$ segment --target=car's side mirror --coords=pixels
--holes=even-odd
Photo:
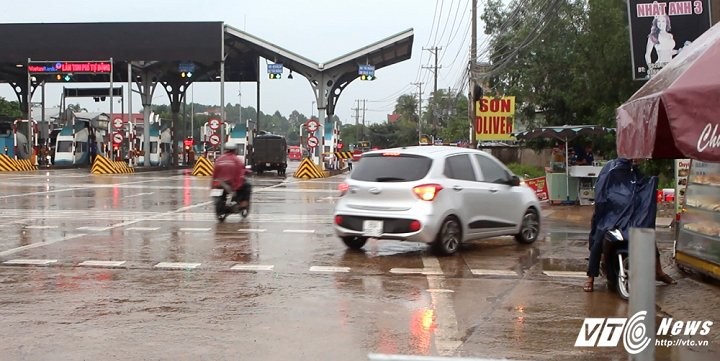
[[[520,183],[521,185],[520,179],[517,175],[513,175],[510,180],[509,184],[512,186],[520,186]]]

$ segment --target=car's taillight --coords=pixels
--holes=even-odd
[[[437,195],[443,188],[440,184],[426,184],[424,185],[420,185],[412,188],[414,193],[419,199],[427,201],[433,201]]]
[[[336,215],[335,218],[335,224],[340,225],[341,225],[343,221],[343,217],[340,215]]]
[[[349,185],[348,184],[343,182],[338,185],[338,189],[340,193],[340,196],[342,196],[348,191],[349,187]]]

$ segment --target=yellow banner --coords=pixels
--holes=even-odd
[[[476,111],[476,138],[478,141],[501,140],[514,140],[512,133],[514,130],[515,106],[515,96],[510,96],[498,98],[485,96],[475,103]]]

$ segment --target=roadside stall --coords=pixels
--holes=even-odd
[[[715,25],[679,54],[630,98],[627,102],[617,109],[617,147],[619,156],[627,158],[677,159],[687,158],[691,160],[683,209],[686,210],[680,216],[675,248],[676,262],[680,267],[697,271],[720,280],[720,115],[720,70],[720,25]]]
[[[572,154],[569,143],[582,136],[594,136],[603,135],[613,131],[613,129],[595,125],[565,125],[563,126],[552,126],[538,128],[516,134],[517,140],[526,140],[544,138],[557,140],[562,142],[559,148],[555,149],[546,169],[546,177],[549,199],[551,203],[579,203],[583,205],[591,204],[594,197],[593,190],[595,179],[602,168],[602,161],[596,160],[589,164],[576,165],[572,159]]]

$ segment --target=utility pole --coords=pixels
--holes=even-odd
[[[366,125],[365,121],[366,103],[366,99],[363,99],[363,110],[362,117],[363,135],[364,138],[364,133],[365,123]]]
[[[433,125],[433,136],[436,136],[437,132],[437,117],[434,104],[436,102],[435,97],[436,97],[438,76],[438,69],[442,67],[438,65],[438,51],[443,49],[437,46],[430,48],[422,48],[434,54],[434,67],[422,67],[433,71],[434,79],[434,86],[432,96],[433,101],[431,103],[431,113]]]
[[[355,111],[355,122],[356,132],[356,136],[358,143],[361,139],[361,130],[359,126],[359,109],[360,111],[359,104],[359,100],[356,100],[356,106],[357,107],[350,109]]]
[[[418,87],[418,120],[417,124],[418,128],[418,145],[420,145],[422,137],[422,129],[421,124],[422,116],[421,112],[422,108],[422,82],[419,82],[415,83],[411,83],[414,85]]]
[[[475,84],[476,86],[474,70],[475,70],[477,59],[477,0],[471,0],[471,39],[469,71],[469,83],[468,116],[470,124],[469,128],[470,132],[470,144],[473,149],[477,149],[476,130],[476,123],[475,90]]]

